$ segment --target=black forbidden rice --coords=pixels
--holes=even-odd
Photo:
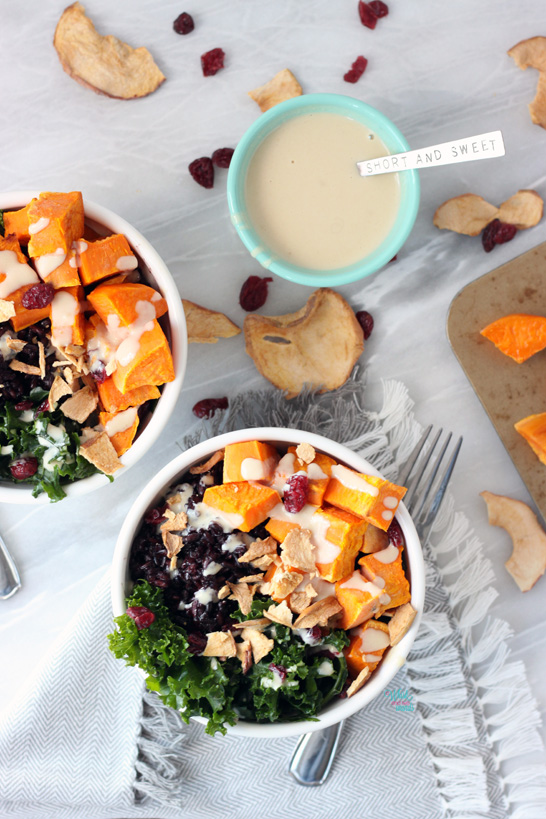
[[[225,533],[217,523],[212,522],[207,529],[188,529],[183,536],[184,546],[177,556],[177,572],[170,572],[170,561],[163,543],[159,525],[166,519],[162,516],[166,507],[161,506],[149,511],[133,543],[130,558],[130,576],[133,581],[142,579],[164,590],[164,600],[173,621],[186,630],[192,653],[200,653],[206,646],[208,632],[231,629],[234,620],[229,616],[237,610],[237,601],[225,599],[204,605],[195,598],[195,593],[202,589],[211,588],[218,592],[227,582],[237,583],[238,579],[253,572],[247,563],[239,564],[238,558],[246,552],[244,544],[232,551],[222,551],[222,546],[231,534],[238,534],[238,530]],[[186,504],[190,509],[203,500],[204,491],[208,485],[221,484],[223,464],[219,463],[209,472],[199,475],[185,474],[179,482],[193,485],[193,492]],[[265,538],[269,534],[261,524],[249,533],[250,538]],[[222,568],[216,574],[204,575],[202,571],[213,562],[221,564]]]

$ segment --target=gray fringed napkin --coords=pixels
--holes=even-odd
[[[494,575],[466,518],[454,510],[450,496],[444,505],[425,553],[427,565],[427,597],[422,626],[409,659],[385,693],[348,721],[332,774],[323,787],[304,790],[289,775],[286,768],[295,743],[293,739],[263,740],[205,735],[201,724],[184,725],[175,712],[163,706],[155,696],[143,690],[141,674],[110,657],[105,637],[112,627],[108,575],[104,577],[58,643],[55,651],[0,726],[0,816],[24,819],[109,819],[123,817],[206,819],[254,819],[257,805],[262,805],[269,819],[284,819],[305,799],[305,816],[351,819],[364,815],[392,819],[435,819],[442,816],[475,817],[543,819],[546,814],[546,772],[542,766],[523,764],[521,754],[543,748],[536,728],[539,718],[521,663],[510,661],[505,641],[510,632],[505,623],[486,614],[497,593],[490,585]],[[365,457],[392,480],[420,434],[405,387],[397,382],[385,383],[382,410],[376,414],[363,409],[362,384],[353,379],[335,393],[287,401],[272,391],[248,393],[234,400],[228,416],[183,441],[183,448],[221,430],[268,425],[307,429],[343,442]],[[436,566],[434,556],[442,555],[442,572]],[[509,761],[510,773],[502,776],[504,762]]]

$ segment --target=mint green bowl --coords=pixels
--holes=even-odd
[[[365,125],[376,133],[392,154],[409,150],[409,145],[398,129],[378,110],[355,98],[334,94],[310,94],[297,97],[278,104],[262,115],[246,132],[238,144],[231,161],[227,183],[228,205],[232,222],[242,241],[251,254],[265,269],[290,281],[315,287],[341,285],[359,280],[379,270],[393,258],[409,236],[417,215],[420,195],[420,185],[417,171],[407,171],[400,173],[400,205],[394,225],[385,240],[371,253],[354,264],[336,269],[317,270],[294,265],[279,257],[265,246],[263,240],[256,232],[248,216],[245,197],[245,185],[249,164],[257,148],[272,131],[291,118],[308,113],[333,113],[349,117]]]

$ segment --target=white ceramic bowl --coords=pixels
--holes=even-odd
[[[114,616],[125,614],[126,604],[125,599],[131,588],[128,565],[131,546],[145,512],[164,496],[166,490],[194,464],[204,461],[209,455],[231,443],[248,440],[261,440],[282,447],[308,442],[317,450],[362,473],[380,474],[370,463],[341,444],[316,434],[285,428],[255,428],[223,434],[203,442],[191,448],[166,465],[145,487],[135,501],[122,526],[114,553],[112,571],[112,601]],[[268,724],[240,721],[234,726],[228,726],[227,731],[233,735],[270,738],[286,737],[316,731],[345,719],[364,707],[384,690],[403,664],[417,633],[424,603],[425,585],[425,570],[420,542],[410,515],[401,503],[395,515],[405,536],[408,573],[411,585],[411,603],[418,613],[409,631],[397,645],[387,650],[381,663],[365,686],[352,697],[333,701],[319,714],[317,721],[300,721]],[[197,721],[205,723],[205,718],[195,717]]]
[[[173,410],[179,396],[186,367],[187,351],[187,335],[185,318],[181,298],[176,285],[167,267],[157,252],[135,227],[113,212],[84,198],[85,222],[99,234],[117,233],[124,234],[139,261],[139,268],[145,281],[160,291],[168,305],[168,312],[160,321],[169,340],[173,356],[175,371],[175,380],[164,385],[153,413],[131,447],[121,458],[124,468],[115,473],[114,479],[119,480],[149,449],[163,430]],[[33,499],[31,486],[0,481],[0,502],[17,503],[48,503],[50,498],[44,493]],[[98,473],[63,487],[68,497],[82,495],[106,485],[110,481],[105,475]],[[40,193],[33,191],[0,193],[0,210],[14,210],[24,206]]]

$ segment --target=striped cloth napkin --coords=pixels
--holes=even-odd
[[[142,817],[149,819],[254,819],[258,805],[269,819],[283,819],[303,810],[306,816],[348,819],[364,815],[392,819],[435,819],[440,817],[542,819],[546,816],[546,770],[538,764],[525,764],[524,753],[544,750],[536,727],[540,720],[521,664],[510,660],[505,642],[510,632],[505,623],[486,614],[495,596],[492,569],[466,518],[454,510],[453,498],[447,498],[426,550],[427,596],[422,626],[407,663],[383,694],[347,722],[331,777],[320,788],[302,789],[286,771],[295,743],[293,739],[265,740],[205,735],[200,724],[183,725],[177,714],[144,689],[141,674],[111,657],[105,637],[112,629],[108,571],[58,642],[46,664],[38,670],[0,726],[0,816],[24,819],[102,819]],[[347,443],[392,480],[420,434],[405,387],[396,381],[384,384],[384,407],[376,414],[362,408],[363,384],[354,378],[335,394],[288,402],[269,391],[247,394],[235,400],[223,426],[234,429],[270,424],[308,429]],[[219,430],[211,423],[183,442],[185,447]],[[442,573],[434,560],[441,553]]]

